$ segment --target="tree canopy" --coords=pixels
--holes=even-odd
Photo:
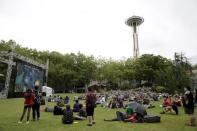
[[[105,84],[107,89],[125,89],[134,88],[140,86],[160,87],[164,87],[164,91],[168,92],[172,92],[190,84],[190,77],[187,72],[187,68],[181,64],[174,64],[173,61],[159,55],[147,54],[142,55],[139,59],[134,59],[130,58],[126,60],[116,60],[101,58],[96,58],[93,56],[87,56],[82,53],[78,52],[77,54],[73,53],[62,54],[58,52],[52,51],[40,51],[33,49],[26,48],[16,44],[15,51],[20,54],[35,60],[43,64],[49,59],[48,85],[52,87],[57,91],[68,91],[72,89],[83,87],[88,84],[92,81],[96,81],[99,83]],[[8,41],[0,41],[0,51],[7,51],[11,50],[11,47],[15,42],[12,40]],[[5,73],[5,67],[3,70],[3,66],[0,66],[1,70]]]

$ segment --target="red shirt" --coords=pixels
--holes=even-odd
[[[163,105],[166,106],[171,106],[172,104],[171,99],[167,98],[169,99],[164,99]]]
[[[33,105],[33,102],[35,98],[35,95],[32,93],[25,93],[24,96],[25,99],[24,104],[27,105]]]

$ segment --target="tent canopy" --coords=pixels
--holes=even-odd
[[[43,86],[42,88],[42,92],[45,92],[47,97],[51,95],[53,95],[53,89],[52,88],[47,86]]]

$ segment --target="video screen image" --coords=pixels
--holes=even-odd
[[[43,87],[43,78],[44,74],[43,70],[41,70],[36,68],[23,63],[17,63],[17,73],[15,83],[15,92],[24,92],[28,89],[30,89],[28,88],[34,89],[35,85],[35,84],[41,87],[42,85]]]

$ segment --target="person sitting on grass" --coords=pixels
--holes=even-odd
[[[136,98],[135,97],[132,101],[132,98],[128,104],[130,106],[131,106],[134,111],[134,115],[130,118],[129,119],[130,122],[143,122],[144,115],[145,117],[147,114],[147,112],[145,108],[142,104],[138,103]]]
[[[64,104],[68,104],[69,102],[69,97],[67,95],[64,99]]]
[[[79,112],[79,104],[78,100],[76,100],[74,105],[73,106],[73,112]]]
[[[79,111],[78,115],[75,115],[74,118],[76,120],[85,120],[87,118],[87,114],[85,109],[84,109],[82,104],[79,104]]]
[[[180,107],[182,106],[181,97],[177,95],[175,95],[175,104]]]
[[[63,112],[62,108],[56,105],[57,106],[53,106],[55,107],[51,110],[53,110],[53,115],[62,115],[63,113]]]
[[[109,108],[113,109],[117,108],[117,103],[115,98],[112,98],[112,101],[111,99],[108,105]]]
[[[57,106],[62,107],[64,106],[64,102],[62,98],[61,96],[57,103]]]
[[[127,121],[127,119],[129,119],[134,113],[132,107],[128,105],[125,110],[125,113],[118,111],[116,113],[117,118],[116,116],[116,118],[107,120],[108,119],[104,119],[104,121]]]
[[[48,102],[52,102],[52,96],[50,95],[47,100]]]
[[[124,107],[123,100],[122,99],[118,99],[117,102],[117,107],[119,108],[123,108]]]
[[[176,104],[176,102],[171,100],[171,97],[166,96],[165,98],[164,96],[164,101],[162,107],[163,107],[163,111],[159,114],[164,114],[168,112],[173,113],[174,112],[177,116],[178,114],[178,108]]]
[[[66,109],[63,110],[63,114],[62,121],[63,124],[72,124],[73,122],[73,111],[71,110],[70,105],[66,105]]]
[[[78,96],[74,96],[74,101],[78,100],[80,98]]]
[[[164,96],[164,100],[162,105],[163,109],[163,111],[159,114],[165,114],[167,112],[172,112],[172,103],[171,98],[167,97],[169,96]]]
[[[59,98],[60,100],[59,95],[55,96],[54,97],[54,102],[59,102]]]

